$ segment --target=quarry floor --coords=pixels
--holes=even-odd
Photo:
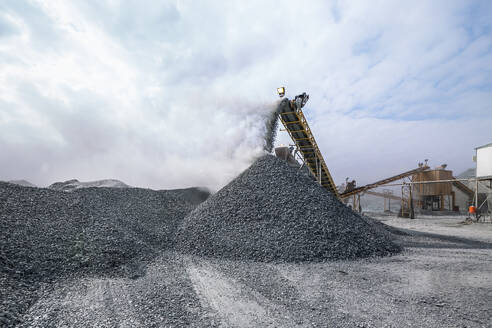
[[[492,224],[461,225],[462,217],[425,217],[412,220],[393,217],[376,217],[387,224],[404,229],[411,235],[399,235],[397,241],[405,247],[404,253],[391,257],[335,262],[290,264],[270,264],[197,258],[174,252],[166,252],[157,260],[147,266],[145,275],[134,279],[125,278],[95,277],[63,281],[42,291],[40,299],[27,312],[23,326],[28,327],[290,327],[492,327]]]

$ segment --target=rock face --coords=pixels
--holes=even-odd
[[[229,184],[200,205],[185,218],[178,231],[176,248],[187,253],[212,257],[235,259],[249,259],[259,261],[312,261],[348,259],[387,255],[401,251],[400,247],[392,242],[388,232],[384,228],[361,216],[345,206],[332,194],[319,186],[311,177],[290,166],[286,162],[271,155],[267,155],[260,158],[249,168]]]
[[[71,179],[73,180],[69,180],[62,182],[58,182],[51,184],[48,188],[50,189],[64,191],[73,191],[77,189],[85,188],[98,187],[121,188],[131,188],[121,181],[113,179],[107,179],[88,182],[81,182],[76,179]]]

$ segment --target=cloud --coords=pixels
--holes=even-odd
[[[274,105],[276,86],[285,85],[289,96],[306,91],[312,96],[305,111],[336,181],[341,183],[347,175],[369,183],[373,177],[413,166],[425,156],[436,162],[447,161],[451,169],[472,167],[468,154],[474,146],[490,142],[492,67],[491,3],[487,1],[415,1],[411,3],[384,1],[312,1],[307,4],[296,2],[174,1],[108,1],[75,2],[57,1],[5,1],[0,7],[0,179],[25,178],[39,185],[70,178],[85,180],[117,178],[136,186],[163,188],[203,185],[217,189],[241,171],[262,149],[263,120]],[[290,143],[281,134],[278,143]]]
[[[4,38],[13,35],[17,34],[17,27],[16,29],[15,23],[11,22],[9,17],[6,15],[0,15],[0,38]]]

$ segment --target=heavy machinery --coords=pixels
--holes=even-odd
[[[346,181],[344,190],[339,190],[334,182],[312,132],[302,110],[309,99],[309,95],[305,93],[298,95],[292,100],[285,98],[285,87],[277,88],[278,95],[283,98],[278,107],[277,112],[280,120],[294,143],[291,147],[277,147],[275,150],[277,156],[286,160],[291,163],[296,163],[295,157],[298,156],[309,169],[313,176],[320,185],[330,191],[338,198],[346,203],[349,197],[353,198],[352,209],[360,211],[360,196],[365,193],[370,193],[380,196],[382,195],[371,190],[378,187],[400,180],[408,179],[416,175],[429,169],[426,159],[424,163],[419,163],[418,168],[401,173],[357,188],[355,180],[350,181]],[[401,215],[406,216],[413,217],[413,202],[411,181],[402,183],[402,197],[383,195],[385,200],[390,198],[401,202]],[[464,185],[460,183],[459,188],[464,190]],[[459,184],[457,180],[455,184]]]
[[[313,135],[302,110],[310,96],[304,93],[297,96],[292,100],[285,98],[282,100],[278,108],[278,113],[280,120],[294,142],[295,154],[302,156],[303,164],[307,166],[318,183],[338,197],[339,193]],[[282,87],[276,90],[281,98],[285,95],[285,88]]]
[[[429,169],[429,166],[423,165],[415,169],[401,173],[397,175],[377,181],[373,183],[358,187],[347,189],[339,195],[342,199],[359,194],[386,184],[412,176],[418,173]]]
[[[355,180],[351,184],[347,183],[347,188],[339,195],[342,200],[352,197],[352,208],[360,211],[360,196],[364,193],[369,193],[370,190],[390,183],[399,180],[411,177],[420,172],[428,170],[429,166],[420,162],[418,168],[398,174],[394,176],[377,181],[376,182],[359,187],[355,187]],[[400,215],[406,217],[414,217],[411,189],[409,185],[402,185],[402,197],[400,198],[401,204]]]
[[[347,187],[344,191],[339,192],[334,182],[302,110],[309,99],[309,95],[302,93],[291,100],[284,98],[281,102],[278,108],[278,113],[280,120],[292,139],[295,145],[295,154],[299,154],[304,164],[308,167],[318,183],[342,200],[351,196],[354,196],[354,208],[358,207],[359,202],[356,202],[361,193],[369,191],[369,190],[413,175],[430,168],[425,164],[420,165],[417,169],[412,170],[360,187],[355,187],[355,181],[347,182]],[[286,153],[291,153],[293,148],[284,147],[276,151],[280,157],[287,157]],[[285,95],[285,88],[281,87],[276,90],[282,99]]]

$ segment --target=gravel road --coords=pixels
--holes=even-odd
[[[410,220],[394,216],[379,215],[371,215],[373,218],[390,226],[403,229],[432,233],[450,236],[469,238],[473,240],[492,241],[492,225],[489,221],[478,223],[469,223],[465,222],[467,216],[463,215],[457,216],[442,216],[418,215],[416,219]]]
[[[200,301],[187,274],[186,267],[182,258],[166,251],[161,257],[147,267],[146,274],[138,279],[120,278],[88,277],[63,281],[51,286],[44,291],[46,296],[42,298],[30,308],[21,327],[161,327],[199,327],[203,326],[212,327],[217,326],[212,315],[209,319],[209,313],[201,307]]]

